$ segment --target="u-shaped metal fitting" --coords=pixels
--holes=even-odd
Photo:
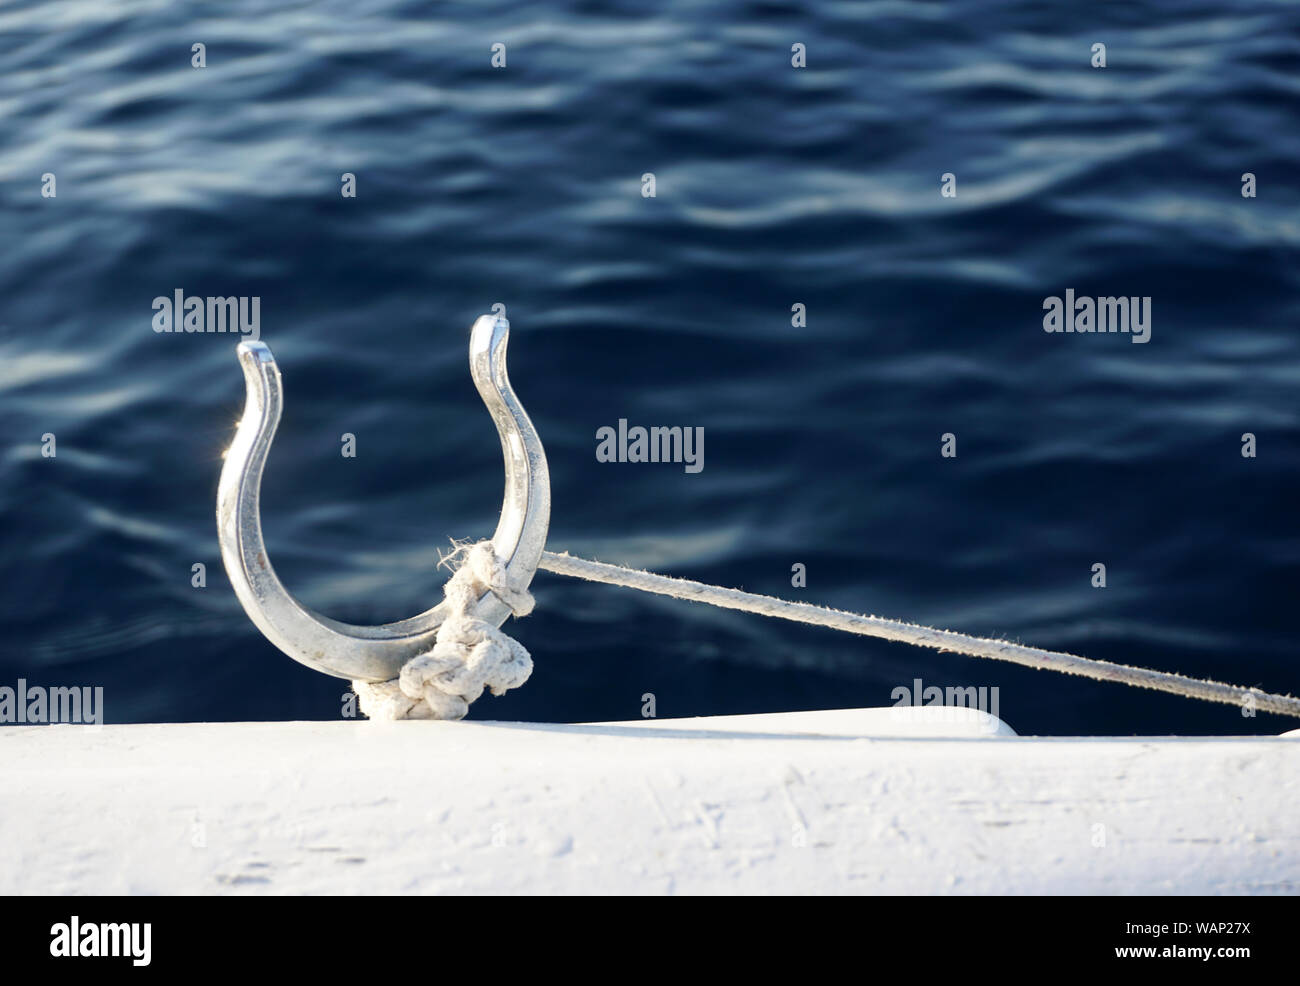
[[[236,347],[247,389],[245,410],[221,472],[217,503],[218,532],[223,561],[235,593],[251,620],[272,643],[292,658],[316,670],[347,679],[382,681],[395,678],[407,660],[431,648],[450,607],[446,601],[410,619],[378,626],[351,625],[327,618],[303,606],[282,586],[270,563],[261,528],[259,499],[262,473],[283,408],[281,376],[270,349],[262,342],[244,341]],[[503,451],[506,483],[502,512],[491,542],[512,583],[525,588],[531,581],[546,542],[550,511],[549,472],[540,438],[510,385],[505,362],[510,323],[503,316],[483,315],[476,320],[470,333],[470,366],[474,382],[496,425]],[[478,599],[474,615],[499,627],[511,613],[508,606],[489,592]]]

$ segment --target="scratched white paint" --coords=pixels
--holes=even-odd
[[[702,893],[1300,893],[1300,738],[1170,739],[1034,739],[987,735],[983,718],[928,725],[891,709],[573,726],[464,722],[199,724],[0,728],[0,893]]]

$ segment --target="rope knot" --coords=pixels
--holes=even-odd
[[[515,616],[525,616],[533,609],[534,599],[527,589],[513,584],[489,540],[471,545],[460,545],[442,563],[461,562],[443,590],[452,610],[438,630],[434,648],[409,660],[396,679],[381,683],[353,682],[363,713],[373,719],[461,719],[485,688],[498,696],[528,681],[533,665],[528,650],[497,627],[472,615],[478,599],[489,592],[507,605]]]

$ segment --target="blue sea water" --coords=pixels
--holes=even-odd
[[[231,335],[154,333],[152,299],[173,294],[261,297],[261,332],[284,370],[286,410],[262,489],[270,556],[286,585],[313,608],[353,623],[399,620],[438,600],[447,539],[489,535],[501,502],[500,446],[467,373],[467,328],[499,302],[512,320],[511,376],[547,447],[555,502],[549,547],[731,586],[1279,691],[1300,690],[1294,619],[1300,557],[1300,292],[1300,6],[1289,2],[1007,2],[427,3],[4,3],[0,13],[0,683],[103,685],[108,721],[338,718],[346,685],[292,663],[259,635],[236,602],[221,566],[213,521],[217,476],[244,398]],[[1278,733],[1293,721],[674,602],[541,573],[535,614],[507,626],[537,662],[527,686],[475,705],[470,717],[562,721],[636,718],[652,692],[659,717],[882,705],[911,684],[998,687],[1000,714],[1021,733]],[[1152,297],[1152,340],[1043,332],[1042,301],[1065,292]],[[597,462],[595,431],[618,422],[704,428],[705,468]],[[957,458],[940,457],[942,434],[957,435]],[[807,68],[791,68],[792,44],[807,45]],[[356,175],[357,198],[340,196],[342,173]],[[956,174],[957,198],[940,196],[942,174]],[[1107,67],[1089,65],[1095,42],[1107,44]],[[207,68],[191,67],[193,43],[206,44]],[[356,435],[356,458],[340,455],[341,434]],[[1244,172],[1257,176],[1258,197],[1241,196]],[[207,565],[207,588],[191,586],[193,564]],[[495,42],[506,43],[506,68],[489,64]],[[1257,457],[1241,456],[1244,432],[1257,435]],[[807,588],[791,586],[793,564],[807,566]]]

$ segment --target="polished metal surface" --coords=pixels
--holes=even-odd
[[[410,619],[378,626],[348,625],[320,615],[303,606],[283,587],[270,563],[261,528],[259,501],[262,473],[281,414],[283,401],[280,372],[269,348],[261,342],[244,341],[236,348],[248,391],[244,414],[226,457],[219,484],[217,507],[218,534],[224,564],[241,605],[264,635],[290,657],[314,669],[343,678],[376,681],[394,678],[408,659],[431,648],[448,607],[444,602]],[[503,449],[506,481],[503,507],[492,543],[512,582],[523,587],[530,583],[547,539],[550,508],[549,473],[540,438],[510,385],[505,362],[510,323],[505,318],[486,314],[475,320],[470,337],[470,367],[475,384],[496,425]],[[475,616],[499,627],[511,613],[508,607],[489,592],[479,599]]]

